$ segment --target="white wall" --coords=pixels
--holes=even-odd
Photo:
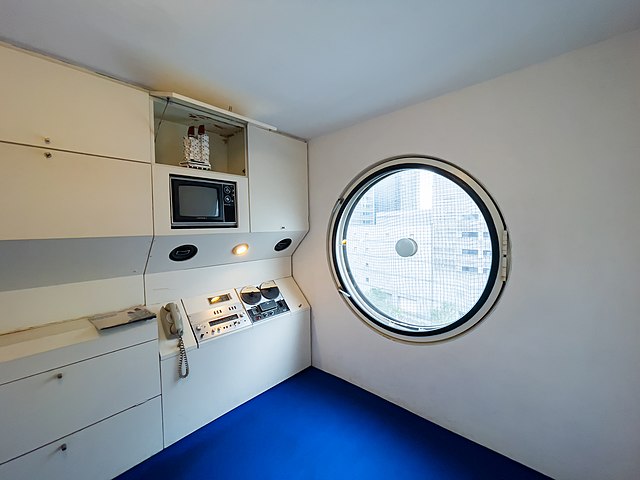
[[[294,274],[313,308],[313,364],[403,406],[420,415],[553,477],[579,479],[640,478],[640,31],[636,31],[531,67],[310,141],[310,232],[294,256]],[[504,214],[513,242],[511,275],[500,303],[491,315],[465,335],[444,343],[416,346],[392,342],[369,329],[351,313],[333,287],[325,252],[326,230],[331,209],[340,192],[357,173],[378,160],[407,152],[439,156],[468,170],[488,188]],[[389,88],[402,89],[402,75]]]

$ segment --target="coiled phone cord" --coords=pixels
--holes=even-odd
[[[179,356],[178,373],[180,378],[186,378],[189,374],[189,366],[186,351],[182,337],[180,337],[178,342]]]

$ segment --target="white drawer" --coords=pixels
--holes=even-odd
[[[158,325],[156,319],[151,319],[100,331],[99,332],[87,318],[73,320],[45,325],[0,336],[0,385],[95,357],[150,341],[157,341]],[[36,303],[36,299],[25,295],[22,299]],[[45,302],[40,304],[40,308],[51,307]],[[11,315],[4,317],[10,319]]]
[[[151,163],[151,130],[149,100],[148,93],[65,65],[9,48],[0,46],[0,63],[4,72],[0,79],[0,89],[4,92],[2,105],[3,114],[0,118],[0,140],[50,148],[146,162]]]
[[[16,457],[85,427],[158,395],[160,390],[157,342],[152,341],[12,382],[0,387],[0,463]]]
[[[125,411],[78,432],[0,466],[0,479],[27,480],[44,479],[51,480],[110,479],[134,466],[162,449],[162,428],[160,397],[156,397],[148,402]]]

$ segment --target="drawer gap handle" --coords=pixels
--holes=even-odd
[[[68,448],[66,443],[62,443],[64,444],[60,445],[59,450],[63,452],[65,452],[67,449]]]
[[[56,378],[58,379],[62,379],[63,377],[63,373],[57,373]]]

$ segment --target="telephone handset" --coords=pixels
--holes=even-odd
[[[182,317],[178,308],[175,303],[169,303],[164,307],[165,311],[165,330],[168,335],[166,336],[178,337],[182,337],[183,333],[183,324]]]
[[[164,313],[162,321],[165,332],[168,338],[178,338],[179,359],[178,366],[178,372],[179,378],[186,378],[189,374],[189,366],[183,339],[184,328],[182,316],[176,304],[172,302],[163,307]]]

